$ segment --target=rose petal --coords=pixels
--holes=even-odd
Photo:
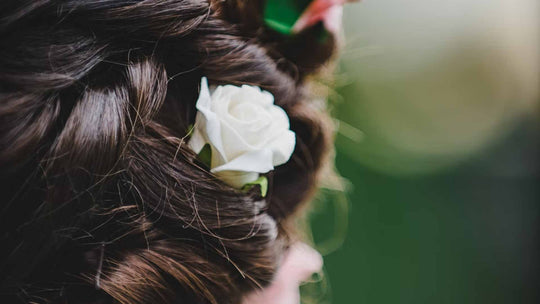
[[[211,169],[211,172],[216,173],[222,171],[237,171],[250,172],[265,173],[270,171],[274,168],[272,164],[273,160],[273,152],[269,149],[263,149],[259,150],[250,151],[237,157],[226,163],[220,166]]]
[[[207,141],[206,137],[202,134],[199,128],[194,128],[192,132],[191,137],[188,144],[193,151],[198,154],[202,149],[207,142]],[[197,122],[200,119],[196,119]],[[199,116],[199,114],[196,115]]]
[[[227,113],[229,105],[233,98],[236,92],[239,88],[235,86],[229,85],[219,86],[211,93],[212,104],[210,109],[215,113],[220,113],[220,115],[223,113]]]
[[[273,160],[272,162],[273,166],[278,166],[287,162],[290,158],[295,148],[296,138],[295,133],[289,130],[287,130],[284,134],[280,135],[280,139],[271,142],[268,148],[272,150],[273,154]]]
[[[225,121],[221,120],[221,138],[224,143],[228,143],[224,147],[224,152],[226,156],[226,162],[230,161],[235,158],[241,155],[250,151],[259,149],[259,147],[255,147],[246,142],[245,138],[239,132],[240,130],[236,129],[230,125]]]
[[[221,158],[221,162],[226,162],[226,154],[222,143],[221,134],[221,124],[219,118],[215,113],[211,111],[211,106],[212,102],[206,78],[204,76],[201,80],[201,85],[200,94],[197,102],[196,107],[201,115],[198,115],[195,125],[195,128],[199,129],[202,134],[211,145],[213,152],[217,152],[219,154],[213,153],[213,158],[217,157]]]
[[[235,99],[240,103],[256,103],[263,106],[270,106],[274,104],[274,98],[272,94],[259,88],[259,87],[247,85],[243,85],[239,87]],[[255,95],[257,98],[253,98]]]
[[[227,114],[224,118],[230,123],[234,125],[236,129],[243,128],[239,130],[246,130],[251,132],[263,130],[267,126],[272,123],[272,116],[268,112],[267,107],[253,103],[240,103],[242,104],[230,105]]]

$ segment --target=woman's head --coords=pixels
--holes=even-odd
[[[292,237],[287,228],[292,215],[311,194],[329,144],[323,116],[306,98],[303,86],[305,77],[320,67],[329,57],[333,44],[332,37],[323,44],[311,29],[293,38],[282,36],[264,27],[261,2],[257,1],[147,0],[67,0],[9,1],[0,3],[0,158],[2,191],[1,220],[1,298],[6,302],[71,303],[237,303],[242,295],[271,281]],[[258,86],[274,94],[275,102],[286,111],[296,138],[296,147],[291,159],[268,175],[270,184],[268,196],[262,198],[255,189],[246,193],[235,189],[215,178],[198,159],[187,143],[189,126],[194,123],[201,76],[206,76],[211,84],[249,84]],[[298,57],[298,41],[308,42],[319,47]]]

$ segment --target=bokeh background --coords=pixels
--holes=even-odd
[[[325,293],[319,302],[338,304],[375,303],[540,303],[540,113],[539,109],[540,65],[540,2],[536,0],[365,0],[360,3],[346,6],[344,19],[346,40],[330,100],[338,131],[336,141],[336,167],[345,180],[345,191],[330,181],[318,198],[311,218],[315,243],[325,255]]]

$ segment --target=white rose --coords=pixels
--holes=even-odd
[[[189,142],[190,147],[198,154],[206,143],[210,144],[212,154],[210,167],[212,173],[233,187],[240,188],[247,183],[255,181],[261,173],[265,173],[288,161],[294,151],[295,143],[295,133],[290,130],[289,120],[285,111],[278,106],[274,105],[274,99],[272,94],[257,87],[246,85],[239,87],[231,85],[219,86],[212,92],[209,91],[206,78],[202,77],[200,93],[196,106],[198,111],[192,136]]]

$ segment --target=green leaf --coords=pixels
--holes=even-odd
[[[264,11],[264,20],[267,26],[285,35],[290,35],[293,27],[297,20],[312,0],[267,0]]]
[[[201,150],[198,155],[198,159],[203,163],[209,168],[211,168],[212,151],[211,148],[210,144],[205,144]]]
[[[295,24],[300,17],[302,15],[313,0],[267,0],[264,9],[264,16],[263,16],[266,26],[284,35],[290,36],[293,34],[292,30]],[[313,30],[313,35],[315,35],[318,43],[322,44],[326,43],[330,35],[320,21]]]
[[[264,176],[259,177],[259,178],[252,182],[245,184],[242,188],[243,191],[248,191],[252,189],[253,187],[258,186],[260,187],[260,192],[262,197],[266,197],[268,189],[268,179]]]

